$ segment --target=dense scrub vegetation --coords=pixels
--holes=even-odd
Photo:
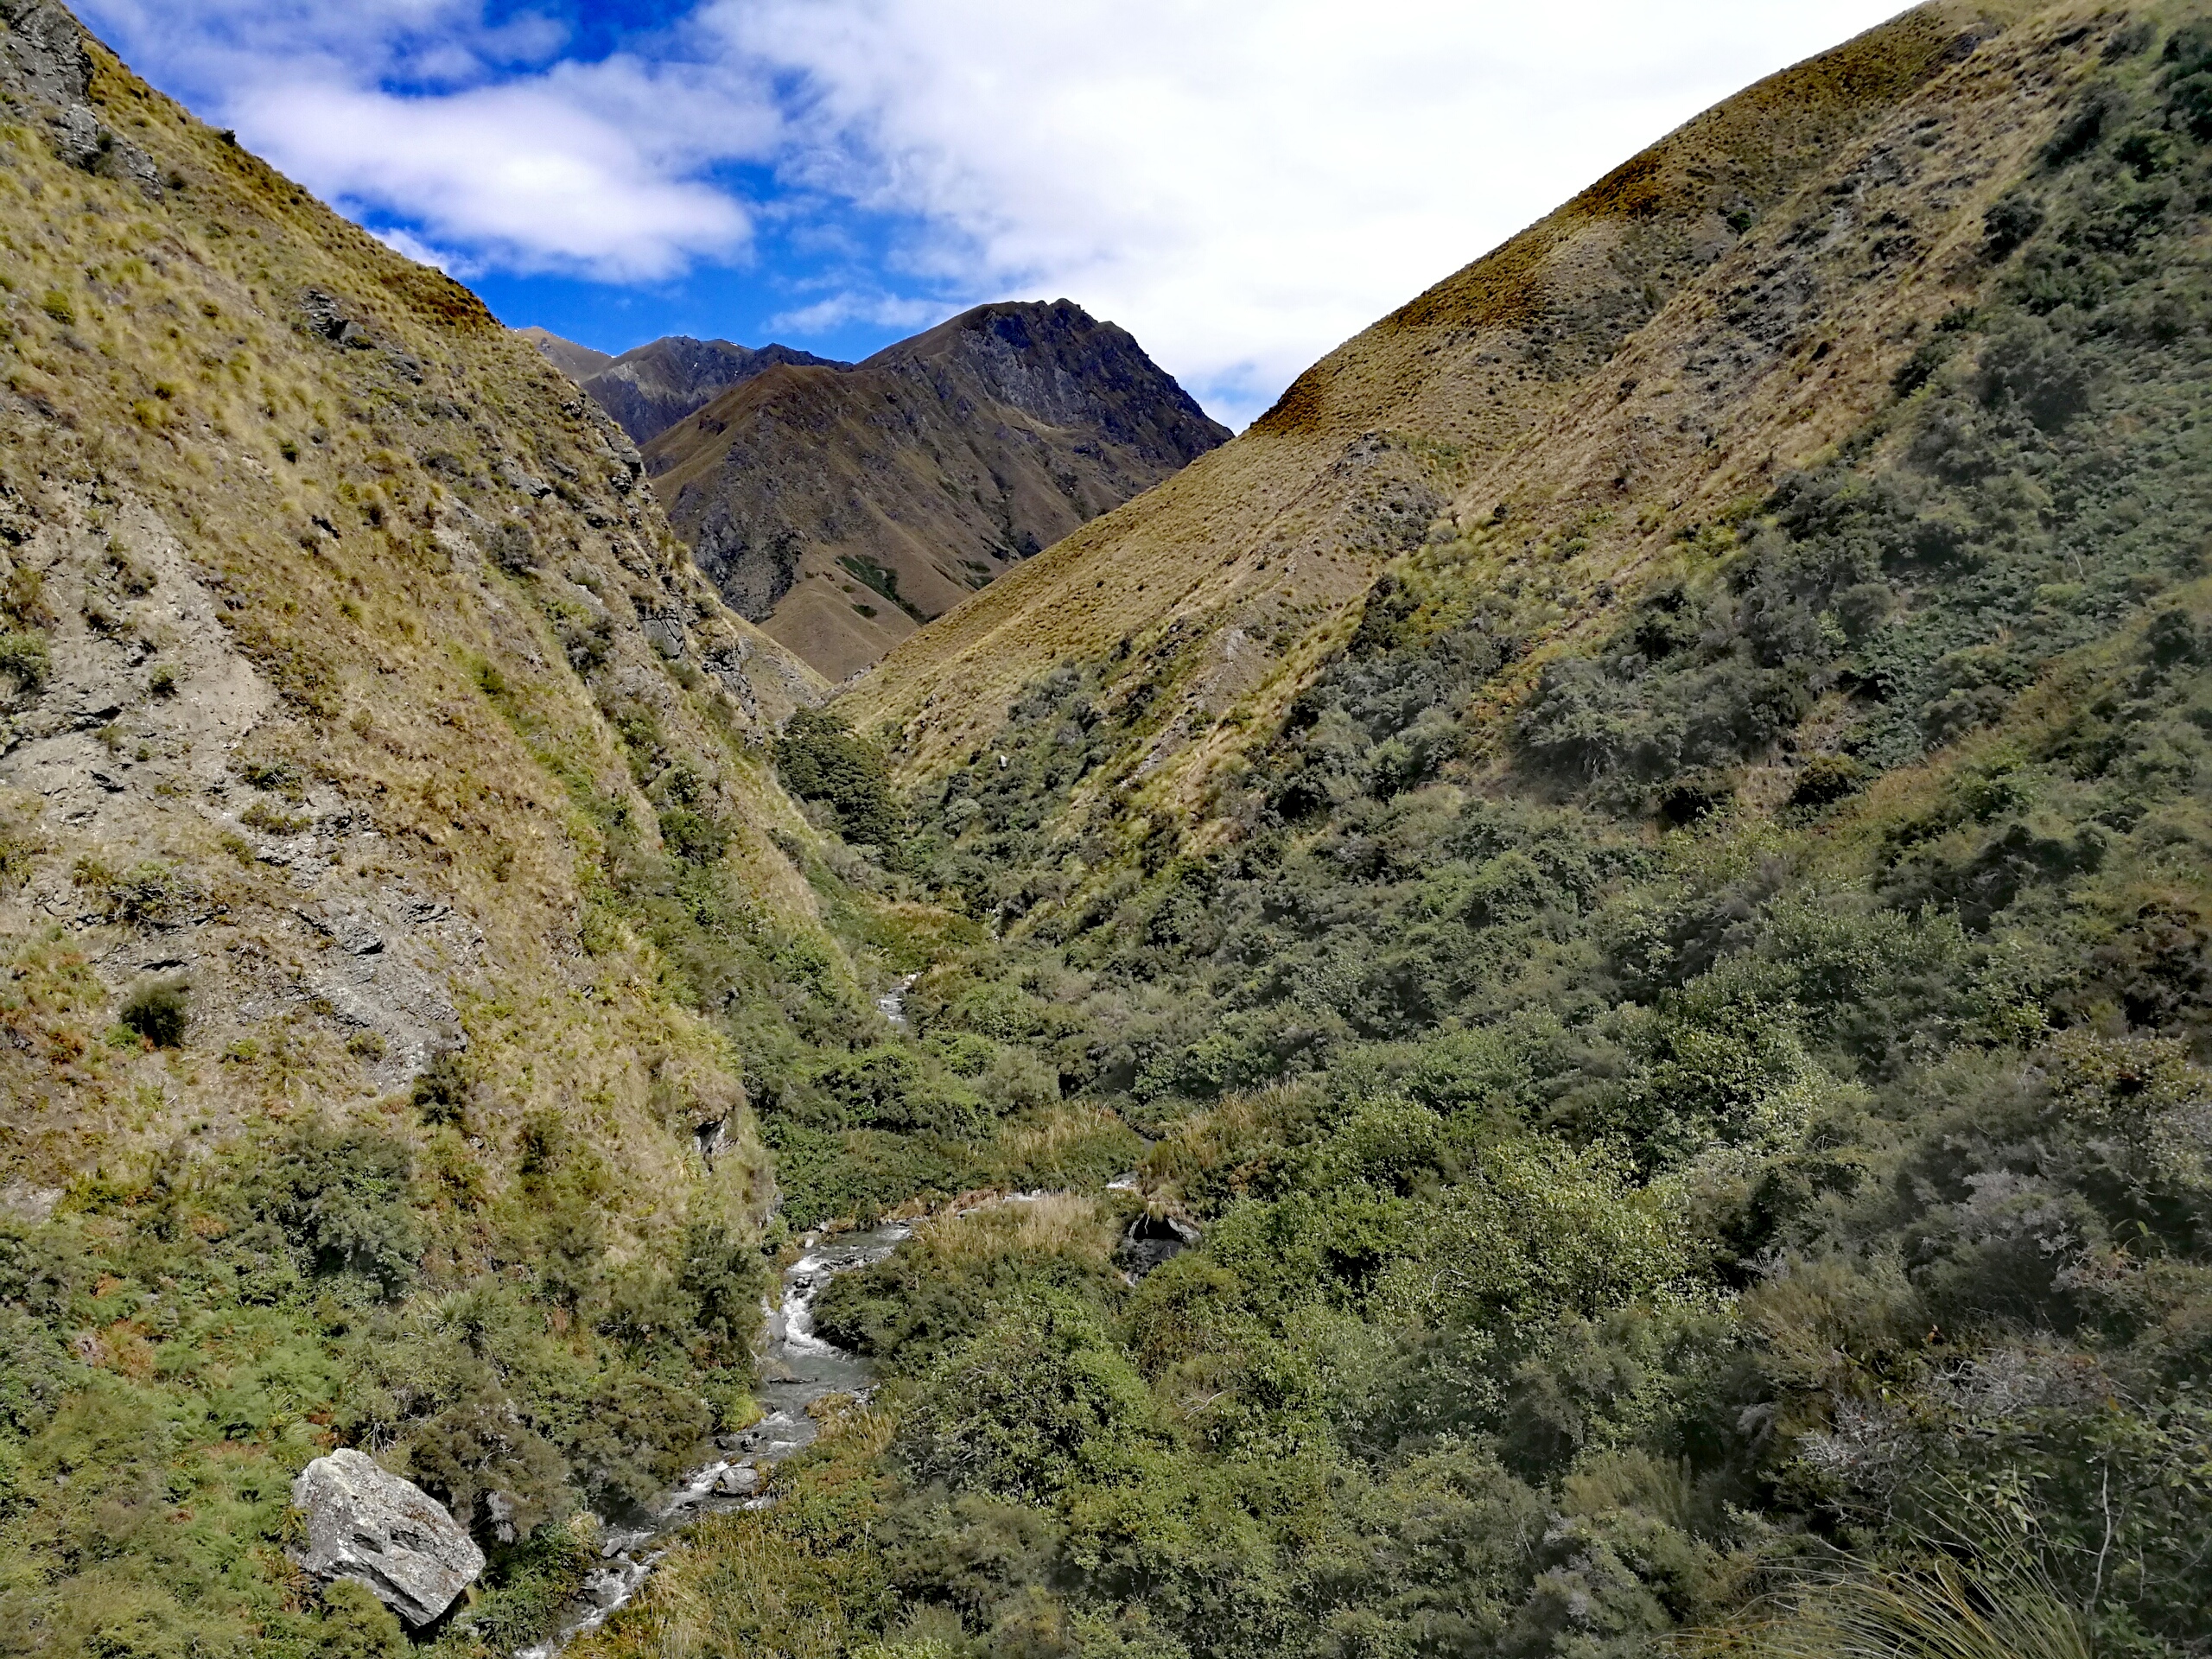
[[[747,1090],[803,1108],[923,1092],[955,1103],[941,1144],[957,1179],[1046,1179],[1095,1128],[1127,1167],[1134,1139],[1116,1123],[1049,1116],[1052,1091],[1018,1065],[902,1039],[871,999],[937,947],[934,912],[892,912],[843,879],[873,879],[773,789],[764,740],[803,679],[764,671],[771,647],[712,605],[609,426],[459,285],[402,260],[84,44],[59,6],[0,5],[0,1652],[111,1658],[404,1651],[395,1618],[362,1591],[319,1586],[296,1565],[292,1478],[332,1446],[359,1446],[448,1503],[491,1557],[469,1603],[425,1639],[449,1655],[503,1654],[535,1639],[600,1555],[596,1516],[625,1516],[758,1414],[752,1344],[785,1228]],[[84,99],[101,148],[58,155],[48,88]]]
[[[2212,1417],[2201,1382],[2212,1361],[2212,28],[2126,30],[2035,165],[1987,215],[1980,295],[1923,340],[1880,415],[1838,454],[1685,537],[1611,634],[1542,664],[1510,716],[1490,699],[1561,604],[1510,515],[1398,562],[1344,649],[1216,799],[1225,836],[1197,849],[1096,776],[1151,734],[1122,661],[1062,668],[1038,683],[992,745],[921,793],[888,863],[997,937],[938,961],[906,1003],[925,1053],[1030,1057],[1064,1103],[1102,1106],[1144,1135],[1145,1198],[1204,1224],[1204,1243],[1133,1283],[1115,1269],[1122,1198],[943,1224],[823,1294],[822,1327],[877,1356],[887,1389],[779,1477],[779,1507],[705,1528],[593,1651],[625,1655],[1624,1655],[1688,1628],[1728,1650],[1827,1651],[1992,1605],[2014,1650],[2202,1654],[2212,1622]],[[864,1108],[900,1173],[966,1108],[916,1077]],[[861,1151],[847,1128],[839,1160],[786,1166],[794,1190],[854,1191]]]

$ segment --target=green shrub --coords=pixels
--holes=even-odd
[[[119,1022],[156,1048],[181,1047],[190,1027],[190,986],[181,978],[150,982],[135,990],[122,1004],[118,1015]]]
[[[0,627],[0,673],[10,677],[16,693],[36,692],[44,683],[51,664],[47,635],[36,629]]]
[[[313,1274],[355,1274],[388,1295],[397,1294],[414,1279],[422,1236],[409,1190],[413,1156],[406,1145],[365,1124],[339,1130],[309,1120],[266,1144],[238,1182],[233,1200],[243,1217],[272,1225],[296,1255],[302,1271]]]
[[[473,1098],[473,1086],[457,1051],[449,1048],[435,1051],[414,1080],[410,1091],[411,1101],[425,1123],[434,1125],[463,1123]]]
[[[884,761],[879,752],[855,736],[842,715],[804,708],[795,710],[776,741],[773,752],[777,772],[787,788],[802,799],[822,802],[836,813],[840,831],[849,842],[894,851],[900,836],[900,815],[888,787]]]

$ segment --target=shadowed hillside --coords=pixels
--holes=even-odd
[[[646,445],[648,467],[671,518],[728,601],[834,680],[847,676],[1014,564],[1210,450],[1229,436],[1122,331],[1065,302],[979,307],[849,369],[785,368],[747,380]]]

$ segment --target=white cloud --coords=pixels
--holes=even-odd
[[[1597,0],[1548,9],[1491,0],[1264,0],[1243,4],[1135,0],[713,0],[705,17],[732,49],[801,71],[812,100],[795,114],[791,167],[867,204],[922,214],[937,231],[903,250],[916,272],[983,291],[1070,296],[1120,322],[1218,410],[1247,418],[1315,356],[1541,214],[1643,145],[1742,85],[1880,20],[1894,0]]]
[[[890,294],[846,291],[834,294],[810,304],[785,311],[770,319],[771,329],[800,337],[818,337],[858,321],[882,327],[920,331],[943,320],[951,313],[943,302],[899,297]]]
[[[743,249],[750,225],[742,207],[713,186],[684,178],[635,132],[554,79],[479,88],[435,99],[409,99],[327,85],[273,87],[255,99],[250,134],[321,194],[418,222],[431,238],[467,249],[474,257],[514,270],[581,270],[607,282],[652,281],[675,275],[700,256],[732,256]]]
[[[374,232],[378,240],[416,263],[433,267],[459,280],[466,282],[480,273],[482,268],[464,257],[453,254],[435,246],[404,229],[388,229]]]
[[[1596,0],[1544,8],[1514,0],[705,0],[690,22],[602,63],[559,63],[563,26],[532,13],[492,30],[477,0],[86,0],[86,11],[145,64],[321,193],[416,227],[429,244],[498,269],[568,270],[623,283],[662,280],[696,263],[741,257],[754,213],[714,179],[717,164],[739,160],[771,168],[791,195],[758,207],[791,234],[791,215],[823,206],[826,241],[855,210],[917,224],[869,277],[779,321],[797,329],[941,313],[950,300],[1066,295],[1125,326],[1221,414],[1246,419],[1315,356],[1530,221],[1648,142],[1748,81],[1880,20],[1896,0]]]
[[[482,269],[570,272],[614,283],[661,281],[702,260],[741,257],[752,228],[746,206],[702,175],[721,161],[772,157],[782,123],[753,65],[677,58],[658,64],[624,54],[593,64],[543,61],[569,39],[565,25],[531,13],[489,29],[473,0],[371,0],[336,7],[307,0],[88,0],[85,11],[168,83],[317,193],[371,219],[406,220],[428,241]]]

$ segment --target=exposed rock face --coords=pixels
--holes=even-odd
[[[484,1554],[444,1507],[410,1482],[389,1472],[358,1450],[340,1449],[310,1463],[293,1484],[292,1503],[306,1514],[309,1544],[298,1559],[302,1567],[321,1580],[349,1579],[363,1584],[413,1626],[436,1619],[484,1569]]]
[[[719,340],[703,341],[683,336],[663,338],[612,358],[535,328],[521,331],[546,357],[577,381],[639,443],[644,444],[726,391],[779,365],[815,365],[836,369],[848,365],[778,343],[754,349]]]
[[[1230,436],[1122,330],[1065,301],[979,307],[847,370],[779,366],[736,386],[646,444],[647,467],[677,529],[730,604],[834,680],[854,673],[1002,572],[1210,452]]]
[[[0,0],[0,21],[10,31],[0,45],[0,93],[17,113],[32,112],[43,118],[59,156],[86,172],[132,181],[149,200],[162,196],[159,168],[143,149],[118,135],[90,106],[92,63],[79,25],[65,8],[40,0]]]

